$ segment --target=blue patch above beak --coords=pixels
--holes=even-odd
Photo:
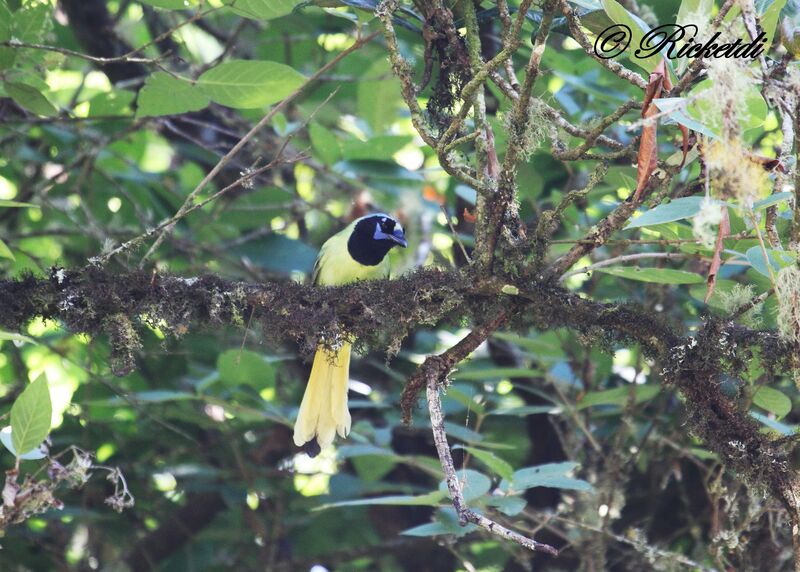
[[[407,247],[407,241],[403,231],[399,224],[393,230],[392,234],[387,234],[382,231],[380,225],[378,224],[373,235],[373,240],[389,240],[403,247]]]
[[[390,236],[388,234],[388,238],[404,248],[408,245],[407,241],[405,238],[403,230],[398,225]]]

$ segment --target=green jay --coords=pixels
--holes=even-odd
[[[365,280],[388,278],[390,273],[389,251],[396,246],[406,247],[407,243],[402,226],[397,220],[386,214],[378,213],[361,217],[330,238],[323,244],[313,270],[312,281],[315,285],[334,286]],[[345,342],[332,351],[319,346],[316,352],[308,382],[294,427],[294,443],[312,457],[333,442],[336,433],[343,437],[348,435],[351,425],[351,418],[348,407],[348,389],[351,342]]]

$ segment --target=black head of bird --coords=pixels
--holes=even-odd
[[[368,266],[374,266],[379,264],[394,246],[408,247],[402,226],[398,221],[388,215],[379,213],[361,218],[356,223],[348,240],[348,251],[352,258],[359,263]]]

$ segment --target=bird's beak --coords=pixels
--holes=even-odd
[[[403,232],[402,229],[396,228],[392,234],[388,235],[389,239],[393,241],[397,244],[405,248],[408,244]]]

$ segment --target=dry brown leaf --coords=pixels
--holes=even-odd
[[[652,103],[653,99],[660,97],[665,88],[670,89],[671,83],[666,65],[666,60],[663,59],[650,75],[643,102],[642,115],[644,121],[637,159],[637,186],[632,200],[638,201],[650,177],[657,167],[658,158],[657,147],[657,119],[651,119],[658,114],[658,110]],[[683,147],[686,148],[687,135]]]
[[[707,291],[704,300],[707,304],[713,293],[715,288],[718,271],[722,263],[721,253],[722,254],[724,238],[730,234],[730,221],[727,206],[722,206],[722,217],[718,229],[718,233],[715,245],[714,253],[708,275],[707,280]]]

